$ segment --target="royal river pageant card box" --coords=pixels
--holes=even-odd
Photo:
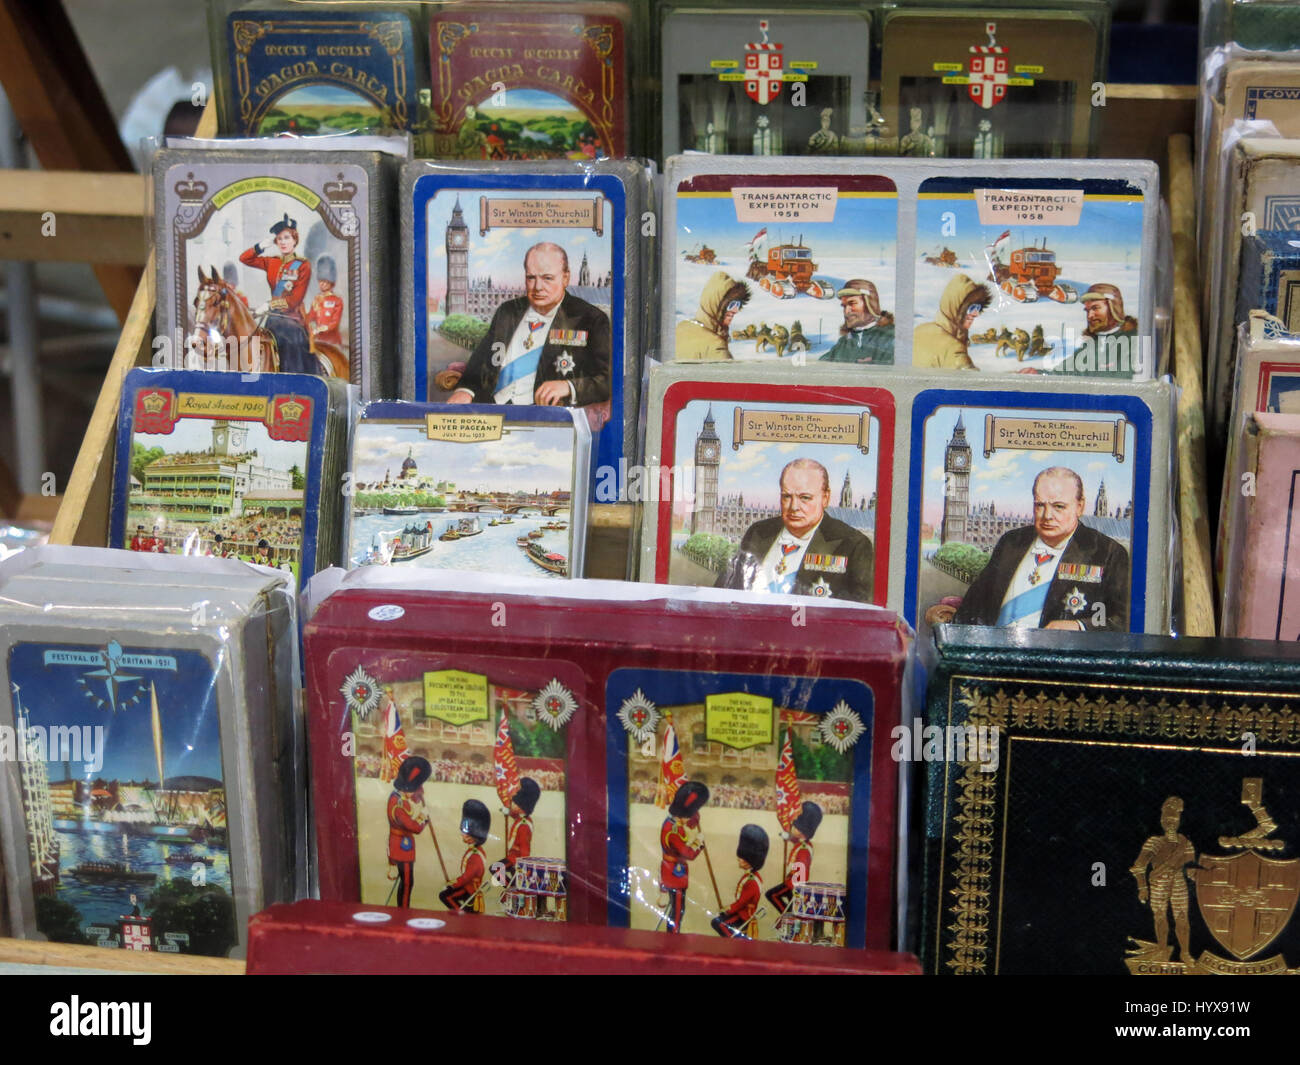
[[[297,792],[302,738],[295,712],[298,670],[294,596],[285,575],[230,560],[166,558],[99,549],[42,547],[23,552],[0,565],[0,666],[8,696],[0,707],[0,741],[17,747],[0,777],[0,849],[8,875],[5,903],[14,936],[139,950],[241,956],[250,914],[306,888],[305,838],[298,824],[306,796]]]
[[[1293,920],[1300,886],[1300,653],[1286,644],[1105,634],[1017,633],[950,625],[939,629],[925,725],[933,751],[926,797],[922,956],[927,972],[965,974],[1278,974],[1300,970],[1300,922]]]
[[[890,730],[898,722],[909,640],[893,614],[854,605],[827,606],[787,597],[763,602],[741,593],[637,587],[615,582],[506,581],[438,570],[400,581],[387,570],[355,570],[319,607],[305,630],[322,898],[385,904],[413,873],[412,905],[593,924],[731,935],[756,918],[753,938],[887,947],[892,942],[897,768],[889,758]],[[796,879],[778,899],[757,899],[760,877],[770,891]],[[327,572],[308,591],[314,600],[336,575]],[[530,821],[527,848],[518,846],[522,820]],[[423,834],[432,822],[439,845]],[[792,838],[783,856],[781,832]]]

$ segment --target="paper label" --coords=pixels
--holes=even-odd
[[[426,434],[428,439],[451,442],[476,442],[498,440],[503,436],[504,415],[456,414],[430,414],[426,415]]]
[[[1078,225],[1085,198],[1084,190],[1055,189],[1043,190],[1022,189],[1014,190],[990,189],[976,189],[974,193],[981,225],[1018,225],[1025,224]]]
[[[488,718],[488,700],[487,679],[485,675],[453,670],[442,670],[424,674],[424,711],[426,715],[456,726]]]
[[[739,187],[732,190],[737,222],[745,223],[790,222],[834,222],[839,189],[833,187],[819,186],[815,187]]]
[[[1028,418],[1008,418],[989,414],[985,418],[985,432],[984,455],[986,459],[999,449],[1092,452],[1111,454],[1122,463],[1124,456],[1126,419],[1120,418],[1113,422],[1100,422],[1088,420],[1047,420]]]
[[[706,696],[705,702],[706,739],[740,750],[773,742],[773,699],[766,697],[737,692]]]

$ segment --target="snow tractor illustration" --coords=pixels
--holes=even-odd
[[[804,245],[801,236],[796,244],[781,244],[768,249],[766,261],[759,258],[752,259],[747,272],[749,279],[757,281],[763,289],[779,299],[792,299],[799,293],[806,293],[818,299],[833,299],[837,288],[829,279],[816,277],[817,264],[811,258],[811,249]]]
[[[1011,252],[1009,265],[996,258],[992,259],[993,271],[991,277],[1001,289],[1018,302],[1026,303],[1046,299],[1061,303],[1074,303],[1078,301],[1078,292],[1073,286],[1056,282],[1060,272],[1055,253],[1047,248],[1045,238],[1041,247],[1034,245]]]
[[[717,259],[715,250],[705,245],[701,245],[696,251],[684,253],[684,258],[687,262],[711,265],[715,264]]]

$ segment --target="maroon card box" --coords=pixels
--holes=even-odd
[[[889,949],[894,925],[898,767],[891,757],[891,730],[900,722],[903,677],[910,641],[909,631],[892,613],[871,607],[823,605],[803,600],[722,593],[599,581],[568,582],[562,595],[545,579],[519,585],[532,593],[465,590],[476,586],[462,575],[428,570],[409,579],[416,584],[440,583],[444,590],[381,587],[359,572],[321,604],[304,631],[320,898],[382,907],[383,882],[374,864],[363,896],[362,858],[382,861],[382,847],[371,834],[358,847],[357,778],[346,735],[353,721],[344,692],[349,671],[360,661],[378,687],[394,679],[462,671],[532,692],[558,677],[572,695],[576,710],[566,726],[564,828],[568,875],[567,923],[606,925],[608,852],[607,731],[606,685],[615,670],[645,669],[738,675],[848,678],[868,685],[874,697],[866,865],[866,938],[861,947]],[[454,824],[439,838],[449,880],[463,845]],[[425,895],[414,894],[412,905],[428,907],[428,864],[422,875]],[[496,805],[493,830],[502,820]],[[371,815],[364,832],[374,832]]]
[[[355,904],[311,900],[271,907],[250,919],[247,971],[250,975],[341,974],[458,975],[462,974],[577,975],[759,975],[763,974],[886,975],[918,975],[921,967],[913,955],[876,950],[828,950],[806,945],[724,941],[700,936],[669,937],[653,932],[518,920],[502,917],[465,917],[427,911],[359,907]],[[357,920],[358,911],[371,915],[369,919]],[[374,914],[388,918],[377,924]]]

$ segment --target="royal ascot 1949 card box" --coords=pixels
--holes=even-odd
[[[778,941],[885,947],[891,943],[898,768],[889,758],[890,731],[898,721],[910,639],[893,614],[854,605],[824,605],[788,597],[765,601],[740,593],[630,586],[623,582],[506,580],[436,570],[409,576],[373,568],[351,572],[306,625],[306,644],[321,897],[381,904],[403,897],[410,906]]]
[[[261,908],[305,888],[305,836],[297,824],[306,796],[297,792],[303,739],[295,715],[298,668],[294,597],[284,574],[227,560],[144,556],[102,549],[39,547],[0,563],[0,668],[8,695],[0,707],[0,751],[8,747],[0,789],[0,845],[8,875],[6,905],[17,937],[129,949],[222,956],[242,953],[247,919]]]
[[[950,626],[939,629],[924,731],[914,741],[915,755],[928,761],[922,954],[926,972],[965,974],[1277,974],[1300,971],[1300,856],[1300,655],[1291,645],[1105,634],[1083,637]]]
[[[142,552],[235,558],[279,568],[304,582],[319,568],[337,562],[342,516],[338,496],[347,455],[347,394],[343,381],[285,374],[238,375],[140,369],[129,372],[122,389],[108,546]]]
[[[391,394],[395,359],[385,356],[394,305],[389,290],[389,266],[398,258],[388,246],[394,163],[383,152],[350,150],[346,138],[339,137],[325,150],[166,148],[156,154],[153,165],[158,333],[172,357],[155,363],[169,368],[300,373],[338,377],[361,387],[363,398]]]
[[[600,465],[618,469],[620,457],[633,461],[640,375],[641,338],[648,295],[643,280],[642,212],[651,206],[646,168],[630,160],[603,160],[591,164],[533,162],[513,165],[413,162],[402,172],[402,395],[417,401],[560,405],[581,408],[591,427]]]

